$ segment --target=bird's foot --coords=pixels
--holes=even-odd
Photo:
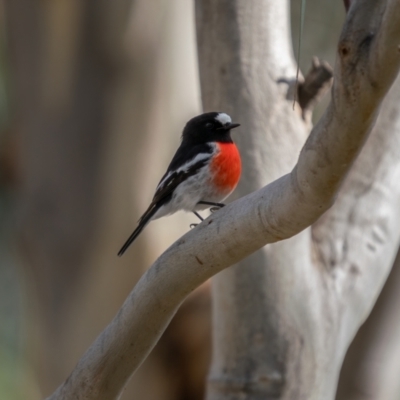
[[[225,204],[221,204],[223,203],[219,204],[215,206],[214,206],[209,209],[211,213],[213,213],[219,210],[223,207],[225,206]]]
[[[191,229],[195,228],[198,224],[193,223],[191,224],[190,225],[190,229]]]
[[[221,203],[212,202],[204,201],[199,201],[198,204],[205,205],[207,205],[215,207],[221,208],[225,206],[225,204]]]

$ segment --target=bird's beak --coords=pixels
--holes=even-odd
[[[223,127],[217,129],[219,129],[227,131],[235,128],[240,126],[240,124],[236,123],[229,123],[231,124],[227,124]]]

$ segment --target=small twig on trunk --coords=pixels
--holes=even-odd
[[[298,88],[297,98],[302,110],[302,116],[304,120],[308,114],[310,114],[315,105],[330,88],[333,80],[333,70],[327,62],[321,62],[317,57],[313,57],[312,65],[303,82],[299,83]]]

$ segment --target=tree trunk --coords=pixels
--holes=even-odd
[[[14,125],[18,135],[18,165],[21,179],[17,188],[18,238],[18,254],[22,260],[24,284],[27,291],[26,312],[28,319],[26,336],[28,357],[43,394],[51,393],[75,365],[81,354],[117,311],[127,294],[156,254],[189,226],[187,219],[176,217],[170,231],[151,228],[145,232],[133,249],[114,266],[117,251],[135,225],[159,179],[159,173],[170,157],[179,139],[176,132],[188,117],[198,112],[199,103],[194,61],[193,36],[190,24],[181,23],[183,37],[175,29],[177,15],[191,15],[191,7],[179,1],[172,2],[139,0],[93,1],[60,0],[47,2],[19,0],[9,0],[5,2],[13,85],[12,109],[14,114]],[[137,268],[131,269],[132,260],[137,261]],[[143,377],[135,386],[145,385]],[[181,46],[175,46],[177,36]]]
[[[400,299],[400,294],[398,289],[400,285],[400,254],[398,251],[392,270],[373,310],[365,323],[358,332],[346,355],[340,377],[336,400],[397,400],[400,392],[400,386],[398,378],[400,371],[400,321],[398,314]]]

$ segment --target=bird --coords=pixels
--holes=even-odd
[[[207,112],[190,119],[184,127],[181,138],[181,143],[161,180],[156,188],[154,196],[149,206],[139,220],[136,228],[117,254],[121,257],[150,221],[182,210],[192,212],[202,221],[203,219],[197,211],[212,207],[212,212],[225,205],[221,202],[231,194],[239,182],[241,171],[241,158],[237,147],[231,137],[231,130],[241,125],[237,123],[233,123],[231,117],[223,112]]]

